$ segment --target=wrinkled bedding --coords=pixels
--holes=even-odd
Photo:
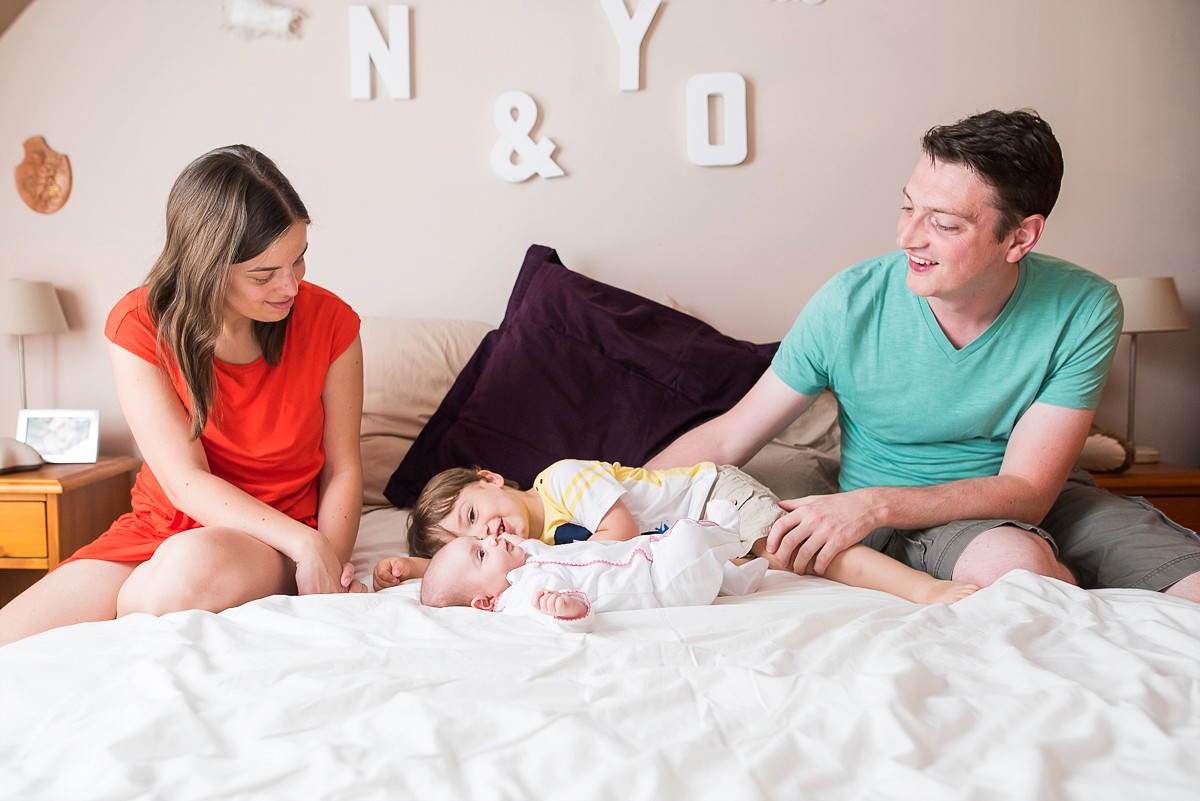
[[[591,634],[560,633],[530,618],[420,606],[414,583],[362,596],[271,597],[216,615],[198,611],[61,628],[0,649],[0,797],[15,799],[552,799],[1050,799],[1195,801],[1200,785],[1200,606],[1133,589],[1087,592],[1021,571],[953,606],[917,606],[880,593],[772,571],[760,592],[707,606],[601,614]],[[376,557],[389,550],[401,511],[369,513],[356,562],[364,579]]]

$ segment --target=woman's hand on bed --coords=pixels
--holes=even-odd
[[[838,494],[808,496],[804,498],[780,501],[780,506],[787,511],[786,515],[775,522],[767,538],[766,550],[798,574],[813,572],[821,576],[836,555],[847,548],[858,543],[877,526],[873,522],[873,506],[862,491],[853,491]]]
[[[310,529],[310,535],[299,556],[289,554],[296,563],[296,580],[298,595],[338,593],[347,591],[347,586],[343,584],[344,566],[327,539],[318,530]]]
[[[375,566],[373,572],[373,580],[375,590],[396,586],[405,580],[423,577],[429,560],[417,557],[401,556],[383,558]]]

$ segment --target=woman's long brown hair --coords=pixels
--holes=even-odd
[[[290,183],[270,159],[247,145],[234,145],[209,152],[189,164],[174,183],[167,202],[165,247],[147,277],[147,308],[157,328],[160,359],[165,356],[177,364],[187,389],[192,439],[199,438],[206,426],[215,401],[214,361],[216,345],[221,332],[231,265],[246,261],[265,251],[295,222],[310,223],[308,212]],[[268,365],[278,365],[290,316],[276,323],[253,323],[253,331]]]

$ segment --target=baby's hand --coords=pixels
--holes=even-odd
[[[429,560],[413,557],[398,556],[381,559],[375,566],[373,572],[374,589],[378,590],[395,586],[405,580],[422,577]]]
[[[566,620],[572,620],[586,616],[589,606],[577,595],[557,592],[546,589],[538,591],[532,600],[533,606],[542,613],[554,617]]]

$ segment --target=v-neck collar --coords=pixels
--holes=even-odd
[[[945,356],[952,362],[964,361],[983,348],[996,334],[1019,303],[1027,281],[1026,259],[1022,259],[1018,264],[1018,279],[1013,292],[1000,313],[987,329],[966,346],[960,349],[954,346],[943,331],[926,298],[917,295],[919,309],[933,339]]]

